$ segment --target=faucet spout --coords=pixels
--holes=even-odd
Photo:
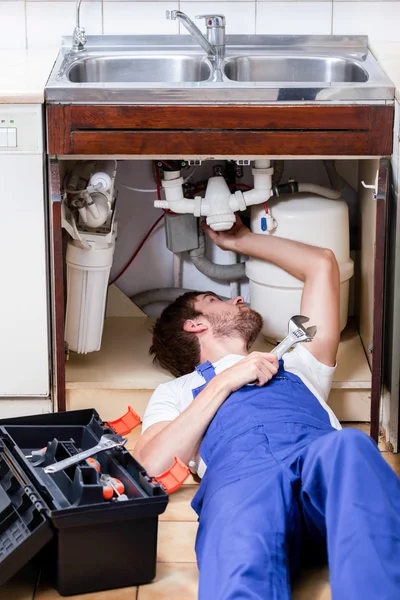
[[[84,47],[87,41],[85,33],[85,29],[80,25],[80,9],[82,0],[77,0],[76,7],[76,24],[73,32],[72,41],[72,51],[80,51],[84,50]]]
[[[170,20],[174,20],[178,19],[185,27],[189,32],[196,40],[208,55],[213,57],[217,56],[217,52],[216,48],[212,45],[202,33],[192,20],[184,13],[178,10],[171,10],[173,11],[166,10],[166,18]]]

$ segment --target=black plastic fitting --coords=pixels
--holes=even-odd
[[[290,181],[286,183],[273,186],[272,190],[274,196],[279,196],[283,194],[294,194],[298,192],[299,191],[298,186],[298,182],[296,181]]]

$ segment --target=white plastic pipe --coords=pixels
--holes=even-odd
[[[193,200],[184,198],[182,185],[184,181],[180,175],[180,171],[164,172],[164,178],[162,182],[162,186],[165,192],[165,201],[158,200],[153,203],[156,208],[169,209],[176,213],[184,214],[191,213],[198,217],[207,216],[207,224],[216,231],[228,230],[235,222],[235,212],[245,210],[247,206],[261,204],[269,200],[272,194],[271,190],[273,169],[270,165],[270,159],[257,159],[252,170],[254,178],[254,189],[245,192],[237,191],[232,195],[223,177],[212,177],[208,180],[205,198],[198,196]]]
[[[93,202],[92,204],[88,204],[87,207],[88,210],[94,219],[99,219],[100,217],[100,213],[99,209],[95,203]],[[108,212],[107,215],[108,217]]]
[[[168,202],[167,200],[163,201],[154,201],[154,207],[159,208],[166,209],[170,209],[172,212],[181,214],[194,213],[195,205],[195,201],[190,199],[183,198],[183,199],[178,201],[172,202]]]
[[[272,162],[268,159],[256,159],[254,163],[255,168],[258,169],[265,169],[270,168],[270,162]]]
[[[270,160],[266,159],[256,159],[252,171],[254,179],[254,188],[243,193],[244,200],[247,206],[261,204],[269,200],[272,194],[272,183],[273,167],[270,166]]]
[[[271,196],[271,188],[267,189],[254,189],[243,192],[243,195],[246,206],[250,206],[260,204],[264,202],[268,201]]]

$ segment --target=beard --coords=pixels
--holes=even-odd
[[[239,311],[237,315],[219,315],[211,314],[206,316],[212,327],[215,337],[220,338],[233,338],[238,337],[244,340],[248,349],[252,346],[261,331],[263,324],[263,320],[260,314],[252,309],[244,308]]]

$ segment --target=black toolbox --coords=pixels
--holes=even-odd
[[[165,511],[169,497],[160,484],[153,482],[128,451],[123,447],[105,451],[93,456],[101,465],[101,472],[117,478],[123,483],[128,500],[122,501],[108,501],[104,499],[98,471],[85,461],[53,474],[46,474],[42,468],[96,445],[103,434],[110,434],[120,438],[99,416],[94,409],[83,410],[10,419],[0,421],[0,587],[36,555],[59,593],[64,596],[150,583],[155,576],[157,543],[158,515]],[[43,457],[27,458],[33,450],[39,450],[47,447]]]

